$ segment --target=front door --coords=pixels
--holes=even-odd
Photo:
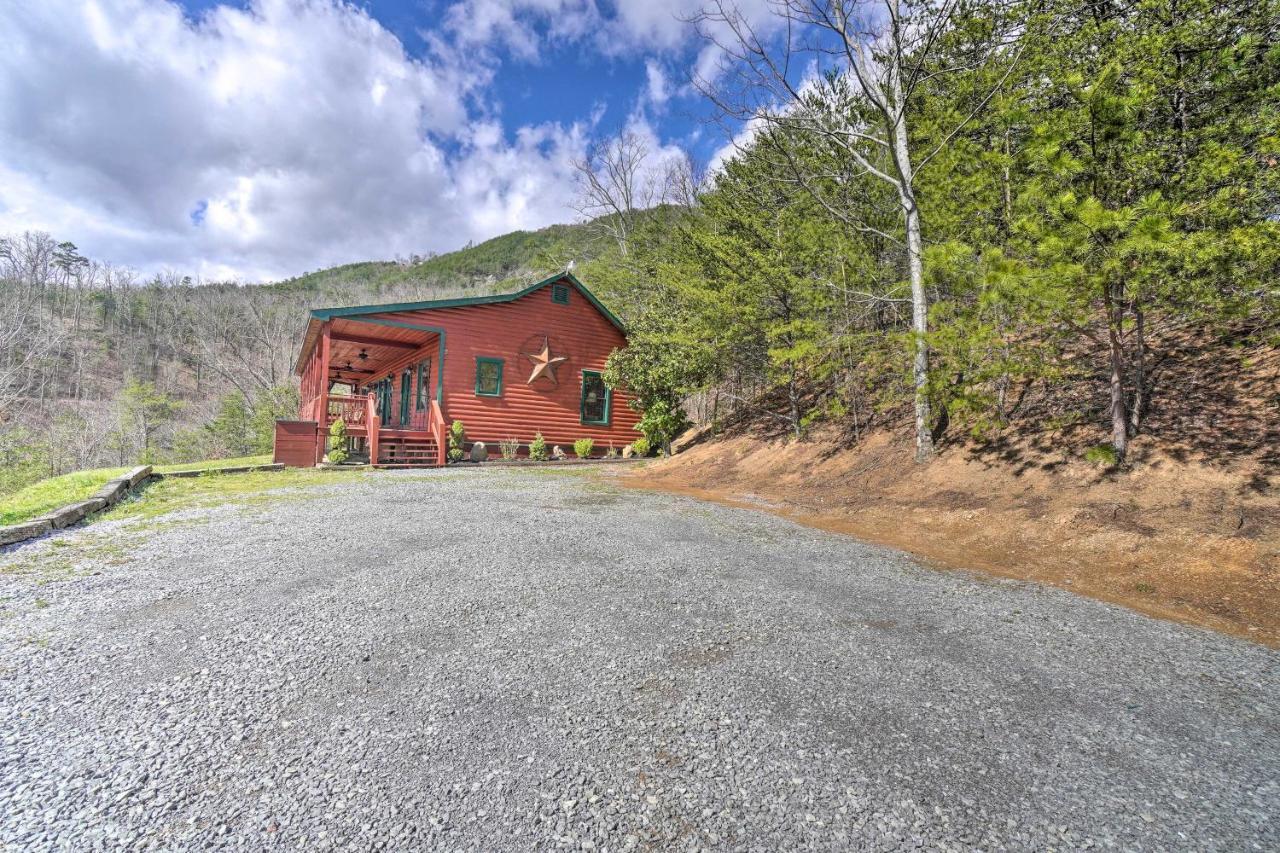
[[[412,370],[405,370],[402,374],[400,382],[400,423],[401,427],[409,425],[411,418],[411,408]]]

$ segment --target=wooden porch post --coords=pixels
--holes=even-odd
[[[378,461],[378,450],[380,423],[378,416],[374,393],[369,392],[366,397],[366,427],[367,439],[366,444],[369,455],[369,465],[376,465]]]
[[[328,376],[330,356],[331,336],[331,328],[332,320],[325,322],[322,329],[322,336],[320,346],[320,362],[318,366],[319,378],[318,399],[319,409],[317,421],[318,427],[316,464],[322,463],[326,449],[328,434],[328,426],[327,421],[329,401],[329,385]]]

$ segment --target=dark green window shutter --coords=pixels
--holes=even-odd
[[[569,304],[569,286],[562,283],[557,283],[552,285],[551,292],[551,298],[554,303],[565,305]]]

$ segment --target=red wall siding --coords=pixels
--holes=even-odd
[[[622,391],[613,390],[609,426],[581,424],[580,411],[581,380],[583,370],[602,371],[609,353],[627,344],[622,333],[593,307],[579,291],[570,287],[570,305],[553,304],[549,285],[511,302],[406,312],[369,317],[440,327],[446,330],[443,409],[446,420],[462,420],[470,441],[484,441],[495,454],[499,440],[516,436],[526,445],[540,430],[549,445],[560,444],[571,454],[574,439],[591,436],[601,451],[611,443],[619,450],[639,436],[634,424],[639,420]],[[476,357],[502,358],[504,365],[501,397],[475,395]],[[533,366],[524,353],[541,351],[544,336],[549,338],[552,355],[568,357],[555,368],[558,386],[543,377],[532,385],[526,384]]]

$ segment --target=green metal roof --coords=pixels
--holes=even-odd
[[[312,319],[323,321],[335,318],[357,317],[362,315],[449,308],[510,302],[532,293],[541,288],[560,281],[568,281],[608,320],[625,334],[625,328],[620,320],[611,312],[571,273],[566,271],[559,273],[512,293],[485,296],[432,300],[414,302],[318,309],[310,311]]]

